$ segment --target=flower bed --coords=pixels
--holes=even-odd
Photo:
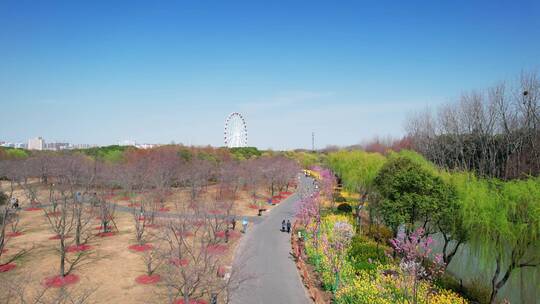
[[[321,223],[317,233],[312,224],[304,230],[306,260],[319,275],[324,290],[333,291],[335,304],[371,303],[379,304],[392,303],[461,303],[468,303],[463,298],[454,292],[442,289],[434,285],[428,279],[413,280],[409,272],[405,269],[395,260],[385,254],[385,250],[382,245],[378,245],[373,241],[363,236],[357,236],[352,239],[352,245],[347,245],[346,256],[341,256],[332,251],[340,249],[336,244],[337,233],[340,223],[353,223],[349,216],[342,215],[330,215],[321,217]]]

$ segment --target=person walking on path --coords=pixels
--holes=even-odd
[[[236,218],[234,215],[231,220],[232,228],[232,230],[235,230],[236,222]]]
[[[282,222],[281,230],[283,233],[286,229],[286,222],[284,218]]]
[[[287,220],[287,225],[286,223],[287,229],[287,233],[290,233],[291,228],[291,224],[290,220]]]
[[[242,222],[243,230],[242,232],[244,233],[248,232],[247,231],[248,222],[246,217],[244,217]]]

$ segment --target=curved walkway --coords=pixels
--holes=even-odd
[[[302,177],[298,191],[282,202],[263,217],[262,221],[251,226],[238,248],[233,267],[242,267],[241,271],[254,277],[248,281],[243,283],[240,289],[232,293],[232,304],[283,304],[287,303],[302,304],[313,303],[309,299],[295,265],[291,252],[290,234],[280,231],[282,219],[294,220],[295,208],[295,203],[299,201],[299,191],[312,191],[311,179]],[[246,261],[239,260],[247,257]]]

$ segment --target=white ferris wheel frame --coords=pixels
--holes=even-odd
[[[230,148],[239,147],[247,147],[248,143],[248,133],[247,126],[246,122],[244,118],[241,114],[237,112],[233,112],[227,116],[225,123],[224,136],[224,140],[225,146]]]

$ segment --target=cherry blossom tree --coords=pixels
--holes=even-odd
[[[315,247],[318,248],[319,242],[319,233],[321,225],[321,213],[320,198],[319,193],[314,193],[305,197],[300,201],[296,211],[296,216],[300,222],[307,230],[311,235],[311,236],[314,241]]]
[[[321,195],[327,200],[331,202],[332,209],[334,206],[334,190],[337,184],[337,180],[335,176],[331,170],[317,166],[311,169],[319,174],[320,178],[319,182]]]
[[[413,293],[409,295],[413,303],[418,303],[418,289],[420,280],[432,280],[440,276],[444,273],[445,267],[441,253],[433,256],[432,249],[434,241],[431,236],[426,236],[424,229],[421,227],[414,230],[408,237],[404,231],[400,231],[397,237],[390,241],[392,246],[401,258],[400,267],[407,279],[407,286],[403,289],[407,294],[409,290]]]

